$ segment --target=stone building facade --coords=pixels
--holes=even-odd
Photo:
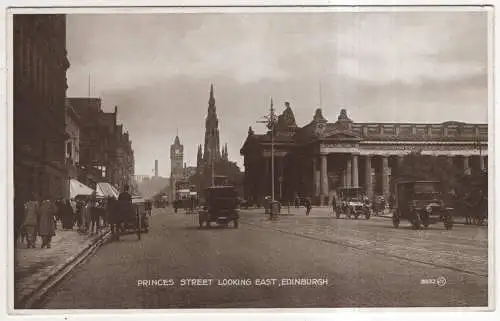
[[[485,168],[487,163],[487,154],[488,128],[487,124],[474,124],[450,121],[442,123],[355,123],[347,116],[347,111],[343,109],[335,122],[330,122],[323,117],[321,109],[317,109],[311,122],[303,127],[297,127],[292,109],[287,102],[285,111],[279,117],[275,130],[275,192],[276,198],[291,200],[296,194],[313,197],[315,203],[324,204],[330,200],[337,187],[364,187],[369,198],[378,193],[388,198],[391,191],[391,176],[396,175],[403,156],[413,152],[419,152],[423,155],[431,155],[445,157],[467,171],[477,171]],[[244,159],[245,172],[244,185],[245,198],[251,201],[258,202],[271,193],[271,133],[255,134],[250,126],[247,137],[240,151]]]
[[[67,169],[65,163],[65,143],[68,137],[65,128],[65,98],[67,87],[66,72],[70,65],[67,58],[66,43],[66,16],[61,14],[15,14],[13,20],[13,73],[14,165],[14,189],[16,197],[27,198],[34,194],[44,199],[54,199],[69,196]]]
[[[121,190],[125,184],[133,186],[134,164],[134,159],[132,147],[128,132],[123,132],[123,125],[117,125],[117,115],[118,109],[115,105],[114,111],[110,113],[102,111],[101,98],[85,97],[68,98],[68,101],[81,118],[80,139],[80,144],[79,181],[92,187],[98,182],[104,181],[110,183]]]

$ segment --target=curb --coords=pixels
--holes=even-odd
[[[60,267],[56,267],[54,272],[49,275],[45,281],[40,284],[37,288],[30,293],[26,295],[15,303],[14,309],[36,309],[39,304],[43,302],[49,291],[62,281],[73,269],[82,263],[94,253],[98,248],[106,243],[111,237],[111,233],[108,231],[107,233],[101,236],[82,250],[82,251],[72,256],[64,263]]]

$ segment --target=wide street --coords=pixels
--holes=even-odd
[[[317,208],[306,218],[303,208],[293,216],[280,216],[277,221],[268,221],[261,210],[243,210],[240,227],[198,229],[197,215],[174,214],[171,209],[156,209],[151,219],[151,230],[139,242],[135,235],[124,236],[120,241],[106,244],[95,255],[69,275],[48,297],[43,307],[51,309],[160,308],[282,308],[305,307],[433,307],[460,306],[486,306],[488,297],[487,244],[487,227],[457,225],[449,232],[441,224],[432,226],[427,230],[414,231],[405,223],[398,229],[392,228],[390,219],[378,217],[356,220],[336,219],[330,216],[327,209]],[[291,278],[326,279],[326,283],[313,286],[288,285],[282,280]],[[251,285],[222,286],[217,284],[225,279],[250,279]],[[212,279],[212,285],[181,285],[182,279]],[[146,280],[171,280],[176,284],[169,286],[145,286]],[[259,279],[277,279],[275,285],[256,284]]]

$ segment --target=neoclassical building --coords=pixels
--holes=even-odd
[[[396,176],[398,168],[403,156],[417,151],[424,155],[433,155],[437,157],[446,157],[457,166],[463,167],[464,171],[479,171],[487,166],[487,155],[488,125],[449,121],[442,123],[355,123],[348,116],[347,111],[343,108],[335,122],[330,122],[323,117],[321,108],[316,109],[312,121],[303,127],[298,127],[292,110],[289,104],[285,102],[286,108],[277,121],[274,140],[275,170],[275,199],[293,199],[295,194],[312,197],[315,204],[324,204],[331,199],[333,191],[340,187],[364,187],[369,198],[378,193],[388,197],[392,187],[391,182],[392,176]],[[244,159],[245,172],[244,185],[245,198],[250,201],[260,201],[264,197],[271,194],[271,133],[257,134],[250,127],[245,141],[240,151]]]

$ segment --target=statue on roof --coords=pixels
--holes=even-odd
[[[278,129],[281,130],[285,130],[291,127],[297,127],[293,111],[292,110],[289,102],[285,102],[286,107],[282,114],[278,117]]]
[[[341,109],[340,113],[338,117],[338,121],[351,121],[351,119],[347,116],[347,112],[346,109]]]
[[[248,132],[248,136],[250,136],[254,134],[254,132],[251,126],[249,126]]]
[[[314,115],[313,120],[315,122],[327,122],[327,121],[322,114],[322,110],[321,108],[317,108]]]

